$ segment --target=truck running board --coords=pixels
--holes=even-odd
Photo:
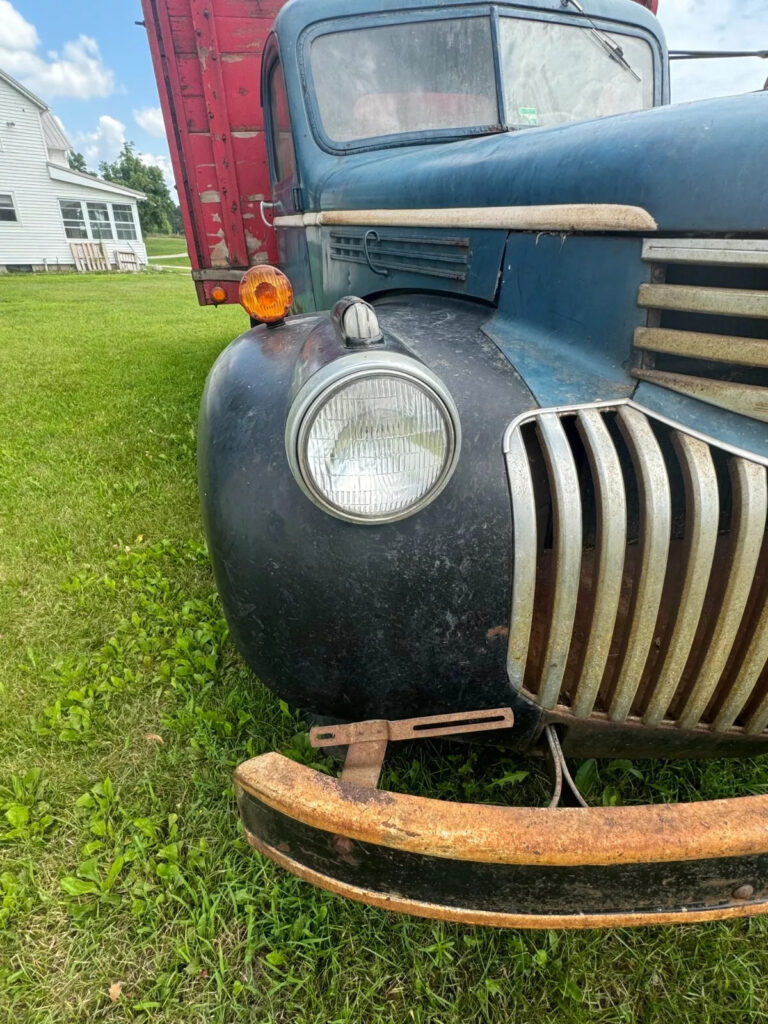
[[[285,869],[326,890],[382,908],[429,918],[500,927],[575,929],[698,922],[768,913],[768,797],[763,796],[681,805],[537,809],[450,803],[375,789],[388,741],[508,728],[513,722],[509,708],[400,722],[377,722],[315,728],[310,735],[314,746],[349,745],[345,769],[339,781],[272,752],[240,764],[235,774],[237,799],[250,845]],[[557,780],[568,774],[555,736],[548,738]]]

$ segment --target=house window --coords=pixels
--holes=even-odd
[[[112,230],[108,207],[107,203],[87,203],[88,216],[90,225],[91,235],[94,240],[103,239],[112,240],[114,236]]]
[[[0,222],[17,222],[18,218],[16,212],[12,195],[0,193]]]
[[[59,200],[60,207],[65,229],[65,234],[68,239],[88,239],[88,234],[81,201],[73,201]]]
[[[132,208],[130,204],[112,204],[112,210],[118,240],[137,240],[137,233]]]

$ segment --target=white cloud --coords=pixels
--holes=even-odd
[[[90,169],[98,173],[98,167],[101,162],[115,162],[127,140],[126,127],[120,120],[106,114],[100,117],[96,129],[90,132],[75,133],[71,136],[74,148],[83,154]],[[155,166],[161,170],[172,195],[175,196],[173,171],[170,157],[166,154],[154,154],[135,151],[137,158],[147,166]]]
[[[99,119],[97,128],[91,132],[74,133],[72,137],[74,148],[83,153],[90,168],[97,170],[99,162],[104,161],[110,162],[116,159],[126,140],[125,127],[123,123],[109,115],[102,115]]]
[[[164,138],[166,133],[161,109],[158,107],[149,107],[137,110],[133,109],[133,116],[138,126],[151,135],[160,138]]]
[[[659,17],[665,31],[670,49],[715,50],[748,50],[766,47],[765,0],[660,0]],[[752,58],[739,59],[674,62],[672,72],[672,100],[678,102],[752,91],[762,88],[768,74],[768,62]]]
[[[0,66],[46,100],[57,96],[84,99],[107,96],[114,92],[115,74],[104,65],[97,42],[93,38],[81,34],[77,39],[65,42],[60,51],[50,51],[42,56],[40,52],[40,39],[36,28],[21,15],[8,0],[0,0]]]
[[[27,51],[33,51],[39,46],[40,42],[36,28],[23,17],[12,5],[8,0],[0,0],[0,49],[15,49]]]
[[[172,198],[176,201],[175,186],[175,182],[172,165],[169,156],[165,155],[157,155],[142,153],[137,153],[138,158],[143,163],[149,166],[156,166],[161,170],[171,193]]]

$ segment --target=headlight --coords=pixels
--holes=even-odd
[[[448,483],[458,459],[460,436],[458,414],[450,396],[438,378],[415,360],[393,353],[365,354],[338,360],[317,372],[298,394],[289,414],[286,438],[289,460],[300,487],[320,506],[337,517],[358,523],[381,523],[406,518],[432,501]]]

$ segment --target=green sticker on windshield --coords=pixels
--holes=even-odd
[[[538,113],[537,108],[531,107],[520,107],[518,111],[520,117],[523,124],[534,126],[538,126]]]

